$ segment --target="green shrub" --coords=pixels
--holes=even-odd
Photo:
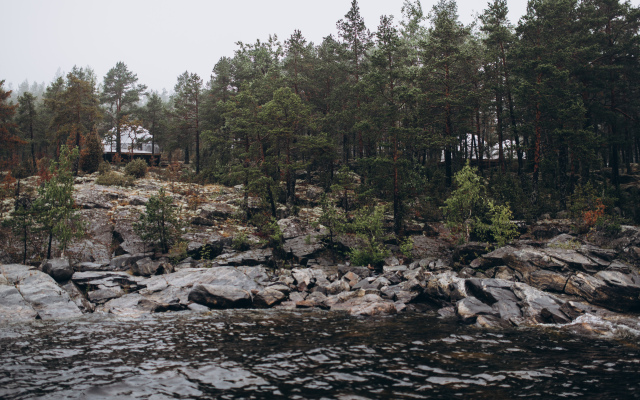
[[[118,186],[129,187],[134,185],[134,178],[131,176],[126,176],[118,172],[113,171],[109,171],[101,175],[99,175],[95,182],[95,183],[99,185],[110,186]]]
[[[240,233],[234,237],[232,241],[232,246],[233,250],[238,251],[246,251],[250,249],[250,243],[249,243],[247,235],[244,233]]]
[[[101,175],[103,175],[111,171],[112,171],[111,166],[111,164],[105,161],[104,161],[100,163],[98,167],[98,173]]]
[[[384,206],[377,206],[375,207],[365,207],[356,211],[353,222],[349,224],[349,230],[353,232],[365,242],[365,246],[354,249],[350,252],[350,259],[352,264],[356,265],[365,266],[370,265],[375,268],[381,267],[385,258],[391,254],[384,244],[384,231],[383,227],[384,213]]]
[[[496,205],[491,199],[488,202],[489,209],[488,216],[490,223],[487,224],[479,218],[477,217],[474,223],[474,232],[483,240],[489,241],[493,240],[497,243],[497,247],[501,247],[507,244],[511,240],[518,236],[518,231],[516,225],[510,221],[513,216],[509,206],[507,205]]]
[[[464,236],[459,238],[461,242],[469,240],[471,231],[483,240],[496,241],[499,248],[518,235],[517,228],[511,221],[513,215],[509,205],[499,205],[487,196],[485,185],[481,177],[477,175],[476,170],[468,164],[454,176],[457,187],[445,202],[443,209],[448,227],[464,232]]]
[[[134,229],[144,242],[158,246],[164,253],[168,252],[170,247],[176,242],[179,236],[181,226],[175,210],[172,206],[173,199],[165,193],[164,189],[160,189],[157,195],[151,197],[145,207],[145,212],[139,216],[139,222],[134,223]]]
[[[412,257],[412,251],[414,247],[413,238],[411,237],[406,237],[405,239],[400,242],[400,251],[406,259],[411,259]]]
[[[125,168],[125,174],[137,178],[143,178],[146,176],[148,169],[148,165],[144,160],[140,159],[135,159],[127,164]]]
[[[469,240],[471,230],[473,222],[486,214],[486,193],[485,186],[481,178],[476,172],[476,168],[472,168],[467,162],[467,165],[455,174],[454,179],[457,188],[452,192],[450,197],[445,200],[445,204],[442,208],[446,221],[448,227],[464,232],[464,240]]]

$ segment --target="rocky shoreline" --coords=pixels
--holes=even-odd
[[[285,265],[275,262],[272,248],[261,246],[249,227],[241,227],[233,221],[240,195],[233,188],[199,187],[197,195],[202,201],[188,207],[193,202],[192,187],[179,183],[170,193],[191,225],[183,234],[189,257],[172,263],[167,256],[150,254],[130,226],[148,199],[163,184],[151,179],[140,181],[134,190],[98,186],[86,179],[76,183],[75,197],[84,217],[91,222],[88,238],[72,246],[70,259],[47,260],[39,266],[14,264],[0,265],[0,322],[15,322],[76,317],[86,313],[108,313],[126,317],[138,317],[151,313],[190,310],[200,312],[212,309],[247,308],[317,308],[364,316],[390,315],[403,312],[433,310],[443,317],[457,318],[464,323],[490,328],[552,324],[578,331],[609,335],[621,332],[640,334],[640,277],[637,266],[640,259],[640,229],[626,225],[616,238],[605,239],[594,233],[588,237],[573,234],[566,220],[544,220],[523,229],[522,238],[488,253],[486,243],[469,243],[453,247],[439,232],[442,226],[416,223],[412,263],[390,256],[381,271],[332,261],[322,241],[323,231],[311,224],[317,211],[318,187],[299,185],[304,206],[297,217],[283,218],[278,222],[284,238]],[[233,251],[230,239],[239,232],[247,235],[252,246],[248,251]],[[351,246],[355,238],[343,237],[339,241],[344,248]]]

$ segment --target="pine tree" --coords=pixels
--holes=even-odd
[[[77,148],[70,150],[63,144],[58,164],[53,162],[50,168],[51,179],[40,188],[37,198],[33,205],[33,209],[39,224],[48,238],[47,253],[47,258],[51,259],[53,238],[57,240],[59,248],[63,253],[72,239],[84,236],[85,227],[75,207],[75,203],[72,196],[73,190],[73,181],[72,166],[77,164],[78,152]]]
[[[350,9],[344,18],[337,22],[338,33],[342,41],[345,53],[344,65],[349,74],[349,81],[345,82],[348,85],[349,97],[355,99],[355,104],[351,104],[350,119],[357,121],[359,118],[359,114],[362,98],[361,89],[359,83],[361,78],[365,73],[365,59],[367,51],[372,47],[372,36],[365,24],[360,12],[357,0],[352,0]],[[364,143],[362,130],[358,129],[358,124],[355,124],[355,142],[354,153],[361,158],[364,156]],[[344,161],[348,160],[348,139],[345,132],[343,139],[343,151]]]
[[[8,99],[11,95],[11,91],[4,91],[3,87],[4,83],[4,80],[0,80],[0,143],[2,143],[2,150],[0,150],[0,154],[7,158],[12,156],[17,147],[23,145],[25,142],[16,135],[15,131],[16,125],[13,121],[13,117],[16,111],[17,105],[8,102]]]
[[[34,132],[36,128],[37,124],[36,98],[30,92],[26,92],[18,98],[19,105],[17,110],[18,112],[18,117],[17,119],[22,132],[28,135],[29,140],[32,165],[33,170],[36,170],[35,144]]]
[[[103,88],[101,98],[101,103],[109,106],[110,126],[116,130],[115,134],[116,142],[116,154],[121,155],[121,133],[120,128],[122,118],[133,110],[140,99],[140,97],[147,88],[145,85],[137,84],[138,79],[136,74],[128,70],[127,66],[122,62],[118,62],[115,67],[111,68],[104,77]]]

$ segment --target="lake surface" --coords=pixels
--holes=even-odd
[[[143,319],[127,320],[102,315],[89,315],[73,320],[0,326],[0,399],[108,399],[115,398],[172,399],[452,399],[572,398],[577,397],[608,399],[640,398],[640,349],[637,338],[619,340],[588,337],[559,332],[554,328],[539,328],[490,331],[462,325],[455,320],[438,319],[434,314],[409,314],[380,318],[361,318],[323,311],[278,311],[234,310],[201,314],[193,313],[156,314]]]

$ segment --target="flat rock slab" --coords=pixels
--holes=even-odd
[[[38,318],[45,320],[80,316],[82,313],[76,304],[72,301],[67,292],[60,287],[52,277],[32,267],[18,264],[0,265],[0,272],[9,285],[2,285],[0,293],[0,317],[11,321]]]
[[[270,263],[273,258],[273,251],[268,247],[267,249],[260,249],[237,253],[230,253],[224,254],[216,258],[214,261],[221,265],[248,266],[264,265]]]

